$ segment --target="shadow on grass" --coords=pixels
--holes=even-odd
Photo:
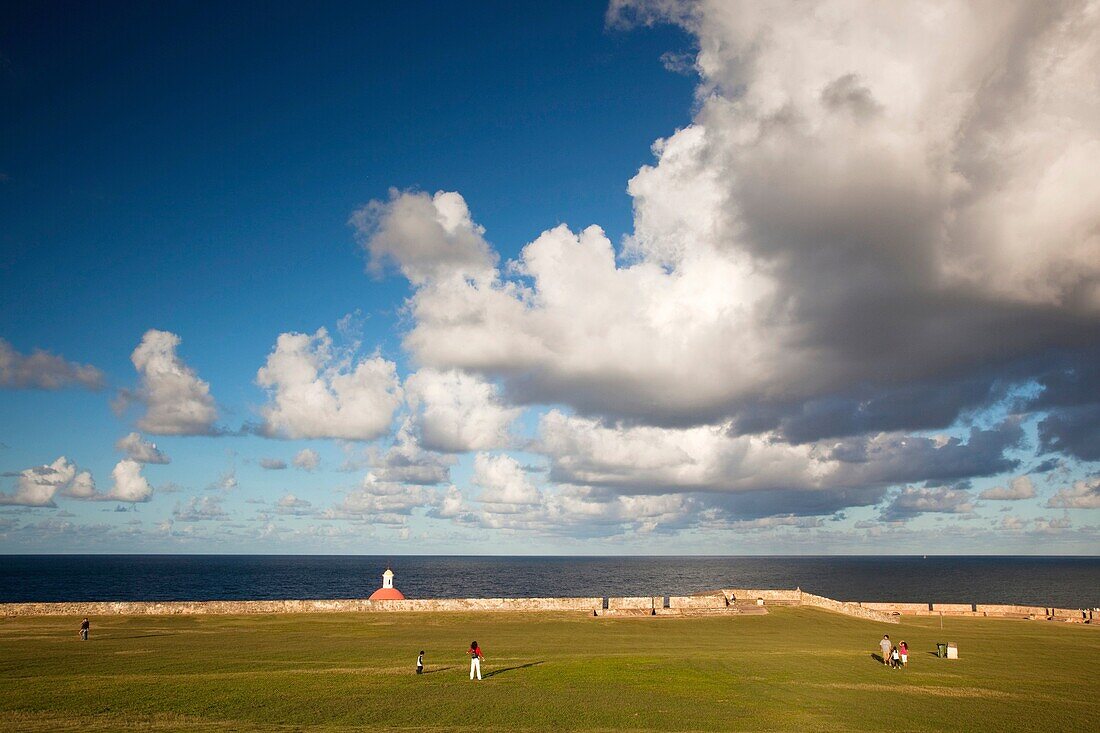
[[[484,678],[489,678],[512,671],[524,669],[540,665],[546,662],[543,661],[536,662],[499,669],[489,672],[484,675]]]
[[[125,636],[112,636],[111,639],[134,639],[158,637],[173,636],[179,635],[179,632],[163,632],[159,633],[153,633]]]
[[[426,669],[422,674],[429,674],[451,670],[457,667],[453,665],[429,670]]]
[[[875,653],[871,653],[871,658],[875,660],[879,664],[885,664],[883,656],[880,654]]]

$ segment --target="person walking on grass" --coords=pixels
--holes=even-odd
[[[890,653],[892,649],[892,643],[890,640],[888,635],[884,635],[880,643],[880,649],[882,653],[882,658],[883,664],[889,666],[890,662]]]
[[[90,624],[89,619],[86,617],[84,617],[80,625],[79,635],[82,641],[87,641],[88,639]]]
[[[476,674],[477,681],[482,679],[481,668],[481,663],[483,656],[476,640],[471,642],[470,647],[467,653],[471,656],[470,680],[474,680]]]
[[[420,675],[423,673],[424,663],[424,657],[425,653],[424,650],[421,650],[418,656],[416,666],[416,674]]]
[[[900,669],[901,665],[899,648],[895,646],[891,651],[891,668],[896,669]]]
[[[907,642],[903,640],[900,643],[898,647],[900,658],[901,664],[903,668],[907,668],[908,651],[908,647]]]

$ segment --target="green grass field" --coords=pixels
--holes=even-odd
[[[766,616],[691,618],[591,618],[576,614],[350,614],[93,618],[91,641],[79,642],[76,618],[0,619],[0,729],[33,731],[182,730],[196,731],[509,730],[993,730],[1046,731],[1097,730],[1100,725],[1100,629],[1042,622],[960,619],[913,619],[895,627],[803,608],[778,608]],[[911,643],[910,669],[893,672],[872,659],[882,634]],[[469,682],[465,648],[476,637],[486,654],[483,682]],[[932,656],[936,641],[958,641],[961,659],[949,661]],[[417,650],[427,650],[427,675],[413,675]]]

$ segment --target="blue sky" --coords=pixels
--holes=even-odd
[[[663,4],[522,3],[285,6],[158,3],[157,8],[5,7],[0,35],[0,335],[0,551],[148,552],[1051,552],[1095,554],[1098,544],[1100,251],[1094,233],[1099,188],[1086,171],[1097,144],[1095,109],[1069,103],[1089,80],[1072,61],[1094,52],[1087,39],[1048,33],[1045,19],[1021,18],[1023,28],[1069,60],[1055,71],[1040,67],[1040,49],[1018,61],[1033,73],[998,107],[982,96],[1010,44],[974,10],[947,3],[952,29],[907,15],[850,19],[856,45],[825,5],[815,19],[736,4]],[[944,87],[941,52],[958,47],[959,33],[990,56]],[[115,443],[135,431],[171,459],[152,463]],[[134,368],[139,343],[156,353],[149,371]],[[279,335],[313,335],[293,349]],[[301,381],[299,369],[312,359],[318,374]],[[178,374],[170,383],[149,375],[162,367]],[[95,491],[72,488],[86,470]],[[893,48],[864,39],[897,37]]]

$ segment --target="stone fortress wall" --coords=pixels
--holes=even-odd
[[[363,599],[234,601],[9,603],[0,605],[0,617],[33,616],[182,615],[229,614],[235,615],[343,612],[580,612],[594,616],[686,616],[766,613],[767,606],[810,606],[877,622],[897,623],[902,616],[932,616],[1037,619],[1084,623],[1100,623],[1100,609],[1067,609],[1018,605],[911,603],[842,602],[805,592],[800,589],[789,590],[732,588],[686,596],[545,598],[499,598],[368,600]]]

